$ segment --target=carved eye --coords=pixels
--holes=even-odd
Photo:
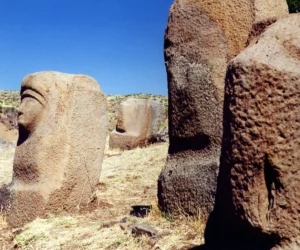
[[[43,105],[44,105],[44,101],[43,96],[42,96],[37,92],[34,90],[28,88],[28,89],[23,90],[21,93],[21,100],[22,102],[24,98],[29,98],[33,99],[37,101]]]
[[[21,95],[21,101],[25,98],[34,98],[35,99],[33,96],[25,92]]]

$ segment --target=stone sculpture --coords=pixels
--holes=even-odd
[[[219,250],[226,249],[300,249],[300,120],[300,15],[296,14],[280,20],[268,28],[258,40],[256,44],[249,47],[230,62],[227,72],[224,111],[224,131],[220,170],[215,208],[207,226],[207,242]]]
[[[151,139],[158,131],[161,123],[164,117],[164,110],[162,104],[156,101],[149,99],[141,99],[129,98],[121,103],[117,120],[116,130],[112,132],[111,131],[109,144],[110,148],[131,149],[140,146],[144,146],[148,144]]]
[[[269,24],[274,22],[277,18],[288,14],[286,1],[282,0],[271,1],[259,0],[229,0],[223,1],[205,0],[176,0],[171,8],[168,23],[165,34],[165,57],[168,80],[169,102],[169,135],[170,141],[169,154],[165,168],[161,172],[158,185],[158,195],[160,208],[165,212],[174,214],[179,210],[191,215],[201,214],[203,218],[213,210],[221,146],[223,111],[224,81],[228,61],[242,51],[251,40]]]
[[[22,83],[21,92],[21,102],[18,119],[19,131],[19,137],[14,158],[13,173],[13,178],[10,188],[11,209],[8,213],[8,223],[12,226],[19,226],[48,211],[75,210],[81,206],[87,204],[94,189],[99,180],[104,151],[106,136],[108,125],[106,100],[98,84],[93,78],[83,75],[74,75],[55,72],[39,72],[25,77]]]

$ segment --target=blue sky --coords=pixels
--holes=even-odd
[[[25,75],[39,71],[52,70],[77,74],[84,74],[94,77],[99,83],[106,94],[150,93],[155,94],[167,95],[167,83],[163,55],[163,38],[169,10],[173,0],[68,0],[0,0],[0,89],[16,90],[20,88],[21,81]]]

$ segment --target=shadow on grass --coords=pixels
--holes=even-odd
[[[206,245],[203,245],[195,247],[188,249],[191,250],[212,250],[214,249],[210,248]]]

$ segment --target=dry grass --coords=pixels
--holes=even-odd
[[[5,184],[6,184],[10,183],[12,176],[12,169],[14,153],[14,148],[0,148],[0,187]]]
[[[160,172],[165,163],[167,153],[168,143],[163,143],[128,151],[112,150],[106,150],[99,187],[95,194],[97,198],[95,203],[96,209],[88,209],[76,214],[56,215],[50,215],[46,218],[36,220],[24,226],[24,228],[12,231],[5,227],[5,217],[0,225],[0,249],[10,249],[14,246],[19,249],[85,249],[89,250],[93,249],[148,250],[153,249],[170,250],[180,249],[186,246],[200,245],[203,241],[203,225],[201,218],[193,218],[183,215],[176,221],[169,217],[163,216],[157,206],[157,180]],[[154,239],[144,236],[135,238],[120,227],[120,219],[127,217],[127,226],[139,222],[143,222],[154,228],[161,237]],[[12,152],[5,155],[5,165],[1,160],[0,171],[1,183],[7,183],[11,180],[12,158]],[[152,205],[152,211],[144,218],[139,218],[129,215],[133,205]]]

